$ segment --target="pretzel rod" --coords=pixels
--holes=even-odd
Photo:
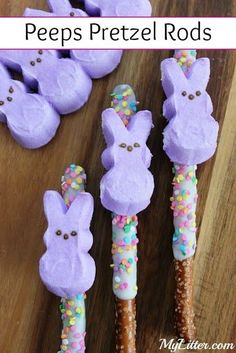
[[[137,292],[137,264],[138,260],[137,253],[137,243],[138,245],[137,231],[138,219],[136,215],[130,216],[123,216],[112,214],[112,252],[113,264],[110,266],[113,267],[113,291],[116,297],[115,303],[116,311],[116,319],[115,323],[116,329],[116,353],[136,353],[136,303],[135,299]],[[130,119],[137,110],[137,102],[133,91],[128,85],[120,85],[115,88],[112,97],[111,107],[117,112],[127,128]]]
[[[173,171],[174,175],[173,184],[173,194],[171,207],[173,211],[175,232],[173,238],[173,249],[175,260],[175,278],[176,282],[175,299],[175,321],[178,337],[182,338],[187,342],[194,340],[196,332],[194,322],[193,295],[193,285],[192,281],[193,269],[193,258],[196,247],[196,223],[195,225],[196,214],[197,190],[196,165],[189,166],[174,164]],[[192,64],[196,59],[196,50],[176,50],[174,56],[186,76]]]
[[[81,293],[71,298],[62,298],[60,306],[61,315],[63,326],[61,337],[62,341],[59,353],[81,353],[85,352],[86,319],[85,312],[85,305],[86,293]],[[85,191],[86,175],[82,167],[71,164],[66,170],[64,175],[62,177],[61,183],[62,193],[64,201],[68,208],[74,200],[79,192]]]

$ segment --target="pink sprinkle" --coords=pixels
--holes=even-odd
[[[80,333],[76,333],[74,336],[74,338],[80,338],[82,334]]]
[[[180,59],[181,57],[181,52],[179,50],[177,53],[176,51],[175,57],[176,59]]]
[[[71,172],[70,175],[73,179],[74,178],[78,175],[74,172]]]
[[[74,325],[70,327],[70,331],[74,332],[76,330],[76,326]]]
[[[135,257],[135,261],[138,262],[138,257]]]
[[[125,289],[128,288],[128,283],[126,281],[123,285]]]
[[[71,305],[67,303],[65,305],[67,309],[70,309]]]
[[[71,344],[71,348],[77,348],[78,347],[78,343],[76,342],[72,342]]]
[[[188,174],[186,177],[186,181],[187,179],[188,181],[192,179],[191,178]]]
[[[69,174],[70,170],[70,168],[68,167],[65,172],[67,174]]]

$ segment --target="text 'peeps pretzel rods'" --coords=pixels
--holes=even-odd
[[[87,17],[89,16],[56,17],[47,15],[46,17],[40,17],[2,18],[0,22],[0,33],[8,33],[4,36],[0,35],[0,48],[5,49],[32,49],[39,48],[46,49],[119,49],[168,49],[174,46],[178,49],[184,48],[189,50],[193,47],[204,49],[235,49],[236,45],[233,37],[228,34],[236,30],[236,18],[206,18],[200,17],[176,18],[130,17]]]

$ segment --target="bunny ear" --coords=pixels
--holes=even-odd
[[[169,58],[171,59],[166,59],[161,62],[162,83],[163,87],[164,90],[167,96],[171,95],[175,89],[179,89],[186,85],[187,81],[187,79],[184,73],[174,58]]]
[[[139,138],[146,141],[147,140],[150,133],[152,126],[153,128],[152,119],[152,115],[150,111],[144,110],[146,111],[141,111],[136,114],[132,117],[128,126],[128,130],[133,134]]]
[[[51,16],[53,15],[49,12],[48,12],[41,10],[29,8],[26,8],[23,14],[23,16],[28,17],[36,17],[47,16]]]
[[[46,191],[44,195],[44,210],[49,224],[54,222],[58,220],[58,216],[59,217],[66,213],[67,208],[62,197],[58,192],[54,191]]]
[[[189,72],[189,76],[188,79],[197,86],[205,90],[207,86],[209,80],[210,72],[210,62],[208,58],[201,58],[197,60],[196,60],[191,67]]]
[[[70,0],[47,0],[48,5],[51,11],[56,13],[59,12],[59,13],[63,11],[67,11],[72,9],[72,7],[69,1]]]
[[[0,63],[0,80],[3,81],[1,80],[5,79],[9,80],[10,78],[10,76],[8,72],[4,66]]]
[[[71,224],[77,222],[81,228],[88,228],[90,224],[92,218],[94,207],[94,203],[93,198],[90,193],[84,192],[80,192],[72,203],[70,207],[67,212],[66,216],[69,218],[69,223],[71,219]]]
[[[116,136],[119,137],[125,133],[127,133],[126,127],[125,126],[118,114],[116,113],[114,109],[110,108],[103,111],[102,116],[102,127],[105,139],[108,144],[112,144],[113,143]]]

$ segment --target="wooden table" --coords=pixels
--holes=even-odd
[[[114,353],[114,304],[111,284],[112,272],[110,268],[111,258],[111,223],[110,214],[102,208],[99,198],[99,183],[104,171],[99,158],[105,146],[101,130],[101,112],[110,105],[109,94],[117,83],[129,83],[133,86],[140,101],[140,109],[152,110],[155,125],[148,143],[154,156],[151,168],[155,178],[155,190],[150,207],[140,215],[139,234],[140,239],[139,254],[139,293],[137,298],[138,312],[138,330],[137,341],[139,353],[152,353],[169,350],[160,348],[159,338],[174,338],[173,323],[173,308],[174,278],[171,242],[173,232],[172,217],[169,200],[172,190],[172,179],[171,164],[162,149],[162,132],[166,123],[161,114],[164,96],[160,82],[160,63],[162,59],[172,56],[172,51],[146,51],[126,51],[121,64],[117,70],[107,77],[94,82],[92,94],[84,109],[63,118],[56,138],[46,147],[33,151],[23,149],[12,139],[6,126],[0,125],[0,225],[0,353],[53,353],[59,348],[61,324],[58,310],[59,298],[49,293],[40,281],[38,270],[39,258],[45,250],[42,239],[46,226],[42,202],[43,193],[48,189],[60,189],[60,177],[67,165],[73,162],[85,167],[88,177],[88,191],[94,195],[96,202],[92,226],[95,241],[91,252],[97,263],[97,274],[94,286],[88,293],[87,306],[87,353]],[[198,339],[202,342],[235,342],[236,326],[235,316],[236,308],[235,294],[236,288],[235,266],[236,200],[236,148],[235,144],[236,120],[236,96],[235,51],[199,51],[199,56],[207,56],[211,59],[212,73],[208,90],[214,102],[214,114],[220,125],[219,145],[216,156],[198,168],[199,181],[198,188],[200,194],[197,215],[199,241],[195,262],[194,285],[194,301]],[[199,16],[236,16],[236,1],[232,0],[152,0],[155,16]],[[25,6],[46,9],[46,0],[0,0],[0,16],[22,15]]]

